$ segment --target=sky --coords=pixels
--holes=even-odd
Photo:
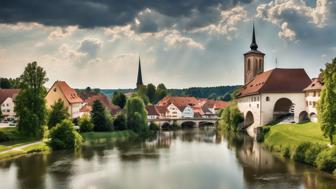
[[[276,65],[274,60],[278,58],[278,68],[304,68],[310,77],[316,77],[325,63],[330,62],[336,55],[336,0],[330,0],[182,0],[109,0],[61,0],[57,1],[31,0],[0,0],[0,77],[19,77],[27,63],[35,61],[47,71],[48,87],[56,80],[63,80],[75,88],[83,88],[88,86],[102,88],[135,88],[138,60],[141,56],[143,82],[156,84],[163,83],[169,88],[180,88],[200,86],[215,86],[243,84],[243,54],[248,51],[251,41],[252,23],[255,23],[257,43],[260,51],[265,53],[265,70],[273,69]]]

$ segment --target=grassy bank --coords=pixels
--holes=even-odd
[[[272,151],[278,152],[282,157],[313,166],[319,168],[320,170],[335,174],[336,176],[336,145],[331,148],[328,146],[329,140],[323,136],[322,132],[318,123],[313,123],[309,122],[302,124],[285,124],[281,125],[267,126],[269,129],[268,133],[266,133],[264,140],[265,145]],[[267,128],[262,130],[268,130]]]
[[[117,140],[121,140],[137,136],[137,134],[132,131],[128,130],[124,130],[126,131],[122,131],[104,132],[91,132],[81,133],[81,134],[85,140],[93,140],[105,138],[109,138]]]
[[[34,138],[26,137],[20,134],[15,127],[11,128],[1,128],[0,131],[0,160],[4,160],[14,158],[36,152],[45,152],[49,151],[49,149],[47,145],[43,142]]]
[[[324,145],[326,145],[329,143],[328,139],[323,136],[322,132],[318,123],[308,122],[309,123],[297,124],[283,124],[275,125],[270,127],[270,131],[266,134],[264,143],[269,147],[279,151],[281,150],[281,147],[288,146],[289,146],[294,149],[296,146],[303,142],[307,142],[316,143]]]
[[[19,146],[16,147],[6,151],[1,152],[0,155],[0,160],[6,160],[15,158],[29,154],[34,153],[46,153],[50,151],[50,150],[46,143],[42,142],[38,142],[40,143],[34,143],[31,145],[27,144]]]

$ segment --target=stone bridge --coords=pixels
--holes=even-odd
[[[181,127],[197,127],[209,125],[215,125],[217,122],[218,118],[178,118],[180,119],[172,118],[164,118],[160,119],[149,119],[148,122],[149,124],[153,122],[154,123],[158,125],[159,125],[160,128],[167,126],[171,126],[171,125],[175,124]]]

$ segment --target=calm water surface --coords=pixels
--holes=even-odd
[[[79,152],[73,153],[64,151],[46,155],[33,155],[5,162],[0,162],[0,188],[7,189],[16,188],[29,189],[50,188],[61,189],[65,188],[96,189],[104,188],[123,189],[225,189],[256,188],[260,189],[283,188],[336,188],[336,178],[308,166],[280,159],[274,156],[247,136],[241,135],[235,135],[223,136],[216,133],[213,128],[185,130],[173,132],[163,132],[153,141],[141,142],[132,140],[119,142],[104,139],[88,142]]]

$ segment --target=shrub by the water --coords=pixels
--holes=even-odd
[[[92,122],[91,123],[91,118],[87,115],[82,116],[79,120],[79,124],[80,132],[88,132],[92,131],[94,126]]]
[[[119,113],[116,117],[113,123],[115,130],[126,130],[127,128],[126,121],[126,117],[124,113]]]
[[[64,120],[51,129],[49,134],[50,140],[48,144],[53,150],[68,149],[73,149],[77,147],[81,144],[83,139],[82,138],[80,134],[76,131],[75,131],[73,123],[69,120]]]
[[[159,131],[160,130],[159,125],[155,124],[157,123],[151,122],[149,126],[149,129],[153,131]]]
[[[336,147],[332,147],[334,148],[324,150],[320,153],[318,155],[316,159],[316,164],[319,169],[323,171],[326,171],[331,173],[335,171],[336,171]]]
[[[224,130],[235,131],[237,131],[238,124],[243,121],[243,118],[241,113],[238,108],[236,103],[229,104],[231,105],[223,109],[223,111],[222,111],[219,123],[220,128]]]
[[[289,146],[287,145],[285,146],[281,149],[281,154],[284,158],[289,159],[290,159],[291,155],[291,151]]]
[[[259,131],[257,135],[257,142],[263,142],[265,138],[265,136],[270,130],[270,128],[268,127],[259,127],[259,129],[258,127]]]
[[[293,155],[293,159],[296,161],[309,164],[311,165],[315,165],[315,161],[320,152],[324,149],[326,148],[319,144],[315,144],[307,142],[302,142],[304,143],[299,144],[296,148]]]

